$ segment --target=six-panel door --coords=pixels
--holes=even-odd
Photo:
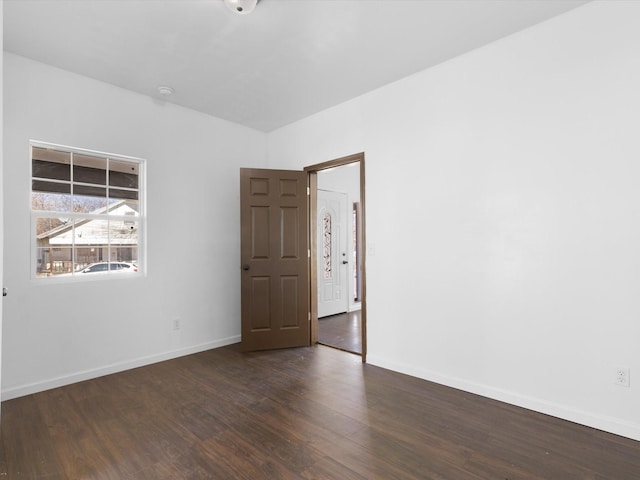
[[[241,169],[241,262],[242,350],[261,350],[310,345],[309,310],[309,274],[307,218],[308,214],[307,173],[300,171],[268,170],[259,169]]]

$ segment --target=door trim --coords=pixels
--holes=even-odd
[[[359,162],[360,194],[360,200],[361,256],[362,260],[361,267],[361,279],[362,291],[361,306],[362,362],[366,364],[367,347],[366,322],[367,316],[366,261],[366,219],[365,196],[365,152],[355,154],[316,164],[305,167],[304,171],[308,173],[310,190],[309,205],[309,218],[310,260],[310,278],[311,322],[310,328],[311,336],[311,344],[317,344],[318,338],[318,299],[317,290],[318,286],[317,277],[317,224],[315,220],[317,216],[317,173],[320,171]]]

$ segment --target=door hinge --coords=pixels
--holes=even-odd
[[[307,196],[310,196],[310,187],[307,187]]]
[[[308,248],[308,258],[311,258],[310,248],[309,250]]]
[[[308,320],[310,323],[311,319],[311,312],[308,312]]]

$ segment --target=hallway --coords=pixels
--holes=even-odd
[[[318,319],[318,343],[349,352],[362,355],[362,341],[361,310],[355,311],[329,316]]]

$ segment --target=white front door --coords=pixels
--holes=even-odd
[[[317,238],[318,266],[318,317],[320,318],[345,312],[348,310],[349,292],[347,273],[349,269],[350,252],[347,242],[348,217],[347,204],[347,194],[319,189],[317,193],[318,199]]]

